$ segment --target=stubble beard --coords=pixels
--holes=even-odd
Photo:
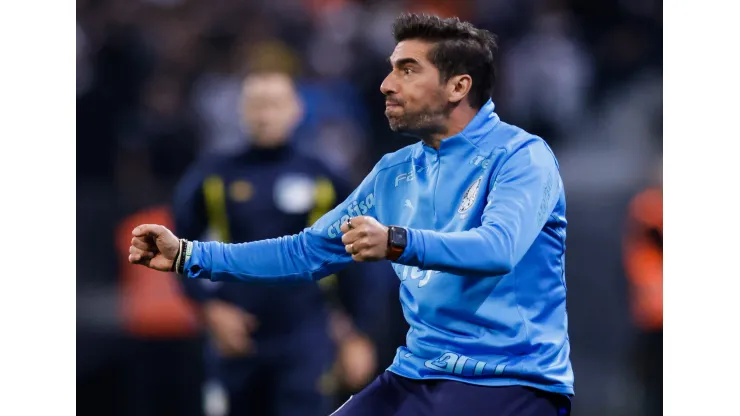
[[[387,116],[391,130],[400,134],[423,138],[433,134],[445,133],[445,121],[450,112],[443,106],[434,107],[430,106],[426,106],[419,111],[411,113],[405,113],[400,116]]]

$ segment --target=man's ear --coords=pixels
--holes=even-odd
[[[448,98],[450,102],[456,103],[460,102],[463,98],[467,96],[472,86],[472,78],[466,74],[461,75],[457,75],[452,77],[448,80],[447,85]]]

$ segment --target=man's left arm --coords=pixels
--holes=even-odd
[[[436,270],[455,274],[488,276],[507,274],[518,264],[533,243],[551,214],[559,199],[562,185],[557,165],[554,157],[544,142],[536,141],[515,151],[505,163],[497,177],[487,199],[481,226],[467,231],[445,233],[436,231],[408,229],[407,246],[397,262],[427,270]]]

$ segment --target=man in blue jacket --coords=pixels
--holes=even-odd
[[[568,415],[574,390],[567,325],[564,265],[566,220],[564,191],[556,159],[544,140],[500,120],[490,99],[495,76],[493,70],[494,36],[463,21],[405,13],[393,25],[397,46],[390,57],[391,71],[380,87],[386,98],[386,115],[393,130],[418,137],[420,142],[383,157],[361,184],[345,201],[300,234],[241,244],[203,243],[179,239],[160,225],[142,225],[134,229],[129,261],[160,270],[174,270],[189,279],[275,283],[319,279],[352,263],[390,259],[401,281],[400,296],[404,314],[410,325],[406,346],[400,347],[388,370],[336,411],[335,415]]]

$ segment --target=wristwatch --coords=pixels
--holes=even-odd
[[[407,245],[407,231],[404,227],[390,226],[388,229],[388,244],[386,257],[392,261],[396,261],[403,253]]]

